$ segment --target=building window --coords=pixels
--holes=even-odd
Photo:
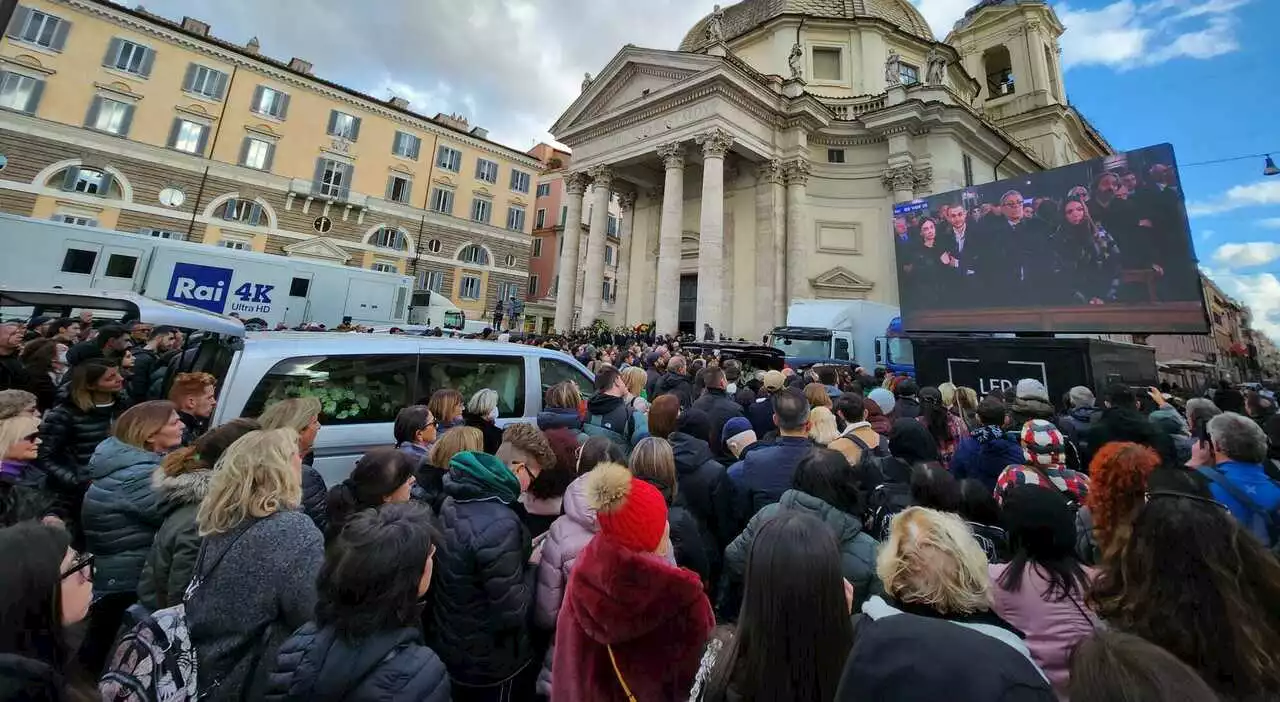
[[[919,82],[919,71],[918,67],[905,63],[900,63],[900,82],[904,85],[911,85]]]
[[[392,249],[399,251],[404,251],[408,250],[408,243],[406,235],[396,228],[384,226],[378,229],[369,239],[369,243],[375,247]]]
[[[481,280],[479,276],[471,275],[463,275],[460,280],[459,295],[461,299],[476,300],[480,299],[481,295]]]
[[[551,187],[550,183],[541,183],[537,186],[536,197],[546,197],[550,196],[551,191]]]
[[[540,229],[546,226],[546,208],[541,208],[536,210],[535,217],[535,229]]]
[[[353,142],[358,140],[361,123],[361,119],[352,115],[336,110],[331,110],[327,131],[328,135],[348,140]]]
[[[614,265],[614,248],[611,246],[606,246],[605,253],[605,261],[606,265]]]
[[[602,282],[602,299],[606,301],[612,301],[613,299],[611,296],[611,281],[607,279]]]
[[[401,131],[397,131],[393,139],[393,146],[392,151],[394,155],[411,159],[416,161],[419,157],[421,144],[421,139],[414,135]]]
[[[131,125],[135,106],[131,104],[99,96],[95,96],[92,101],[85,127],[120,136],[127,136]]]
[[[478,158],[475,178],[479,180],[495,184],[498,179],[498,173],[499,167],[497,163],[486,159]]]
[[[519,232],[524,230],[526,212],[524,207],[512,206],[508,208],[507,229]]]
[[[532,298],[537,296],[539,288],[539,275],[531,275],[528,280],[527,289],[527,296]]]
[[[968,187],[974,185],[973,161],[971,156],[967,154],[962,154],[962,159],[964,186]]]
[[[517,192],[528,193],[530,188],[531,180],[530,174],[513,169],[511,173],[510,189]]]
[[[0,72],[0,107],[29,114],[35,114],[44,88],[44,81],[20,74],[9,72]]]
[[[80,167],[73,167],[66,170],[63,177],[61,187],[65,191],[82,193],[90,195],[98,195],[107,196],[111,191],[112,179],[110,175],[100,170]]]
[[[10,26],[9,37],[60,52],[64,47],[67,34],[70,28],[70,23],[53,15],[19,5],[14,11]]]
[[[438,292],[442,292],[444,287],[444,272],[437,270],[428,270],[420,273],[418,279],[418,284],[419,288]]]
[[[221,217],[228,221],[234,221],[253,226],[259,225],[263,218],[264,211],[260,204],[252,200],[232,198],[221,206]]]
[[[255,88],[255,93],[251,105],[251,110],[258,114],[272,117],[281,120],[286,119],[290,98],[288,94],[275,89],[260,85]]]
[[[408,204],[410,200],[412,184],[412,180],[404,176],[394,175],[389,177],[386,194],[386,199],[392,201],[404,204]]]
[[[607,216],[607,236],[617,236],[618,230],[618,218],[611,214]]]
[[[185,192],[179,188],[173,186],[169,186],[161,189],[158,194],[158,200],[163,206],[174,208],[181,207],[185,200]]]
[[[513,298],[518,298],[522,296],[522,284],[514,282],[498,283],[497,293],[500,299],[507,300]]]
[[[203,155],[205,148],[210,126],[176,117],[172,126],[167,147],[190,154]]]
[[[428,241],[427,248],[430,253],[437,254],[441,252],[442,248],[442,244],[441,240],[437,239],[432,239]]]
[[[815,80],[830,81],[842,81],[842,49],[835,47],[814,47],[812,50],[813,76]]]
[[[531,256],[535,258],[540,257],[542,253],[543,244],[543,240],[541,237],[533,238]]]
[[[471,210],[471,220],[488,224],[491,219],[492,208],[493,206],[492,201],[484,198],[474,198]]]
[[[79,215],[63,214],[54,216],[54,221],[80,226],[96,227],[98,223],[95,219]],[[86,273],[91,271],[82,271]],[[74,271],[65,271],[68,272],[76,272]]]
[[[221,239],[218,246],[234,250],[246,251],[251,249],[250,243],[246,241],[237,239]]]
[[[461,159],[462,153],[458,150],[443,145],[438,148],[436,167],[454,172],[460,172]]]
[[[1004,45],[989,48],[983,53],[982,60],[988,99],[994,99],[1004,95],[1014,94],[1015,90],[1015,85],[1010,52]]]
[[[845,149],[828,149],[827,154],[828,163],[841,164],[845,163]]]
[[[270,171],[274,156],[275,144],[262,139],[251,137],[246,137],[242,145],[240,161],[240,165],[262,171]]]
[[[399,271],[398,267],[393,263],[381,262],[374,262],[371,267],[372,271],[387,273],[398,273]]]
[[[559,216],[558,225],[561,226],[565,226],[567,219],[567,205],[562,205]]]
[[[186,92],[203,96],[215,100],[222,100],[228,81],[228,74],[196,63],[192,63],[188,65],[184,81],[183,88]]]
[[[472,244],[463,248],[458,257],[460,261],[476,265],[489,265],[489,256],[487,250],[480,245]]]
[[[353,167],[349,164],[330,159],[320,158],[317,165],[315,186],[318,193],[322,195],[340,200],[346,199],[349,195],[353,172]]]
[[[181,232],[151,228],[143,228],[138,230],[138,233],[146,236],[177,241],[186,241],[186,234]]]
[[[147,47],[118,37],[111,40],[104,62],[105,66],[142,77],[149,77],[154,61],[155,51]]]
[[[515,267],[516,262],[516,258],[514,254],[508,254],[504,255],[504,267],[511,268]]]
[[[430,207],[433,211],[451,215],[453,211],[454,193],[452,190],[437,187],[432,190]]]

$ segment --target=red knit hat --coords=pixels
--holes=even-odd
[[[601,535],[634,551],[646,553],[656,552],[666,532],[668,515],[666,501],[656,487],[634,477],[627,468],[615,463],[604,463],[596,466],[588,476],[586,487],[589,504],[595,509]]]

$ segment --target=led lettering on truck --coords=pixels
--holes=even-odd
[[[234,273],[233,269],[178,262],[174,267],[166,299],[220,314],[231,312],[240,314],[265,315],[270,314],[272,303],[271,294],[276,286],[262,283],[244,282],[235,288],[228,311],[226,290],[231,286]]]

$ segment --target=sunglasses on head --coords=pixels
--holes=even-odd
[[[1173,490],[1158,490],[1145,492],[1145,497],[1148,502],[1154,499],[1163,498],[1177,498],[1191,500],[1210,505],[1229,511],[1228,506],[1214,499],[1206,498],[1201,496]]]
[[[92,554],[82,554],[66,569],[61,574],[61,579],[65,579],[78,572],[88,569],[88,574],[87,578],[88,582],[93,582],[96,571],[95,563],[96,557]]]

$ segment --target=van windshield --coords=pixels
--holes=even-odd
[[[444,328],[459,329],[463,327],[465,322],[465,316],[463,312],[459,311],[453,311],[444,313]]]

